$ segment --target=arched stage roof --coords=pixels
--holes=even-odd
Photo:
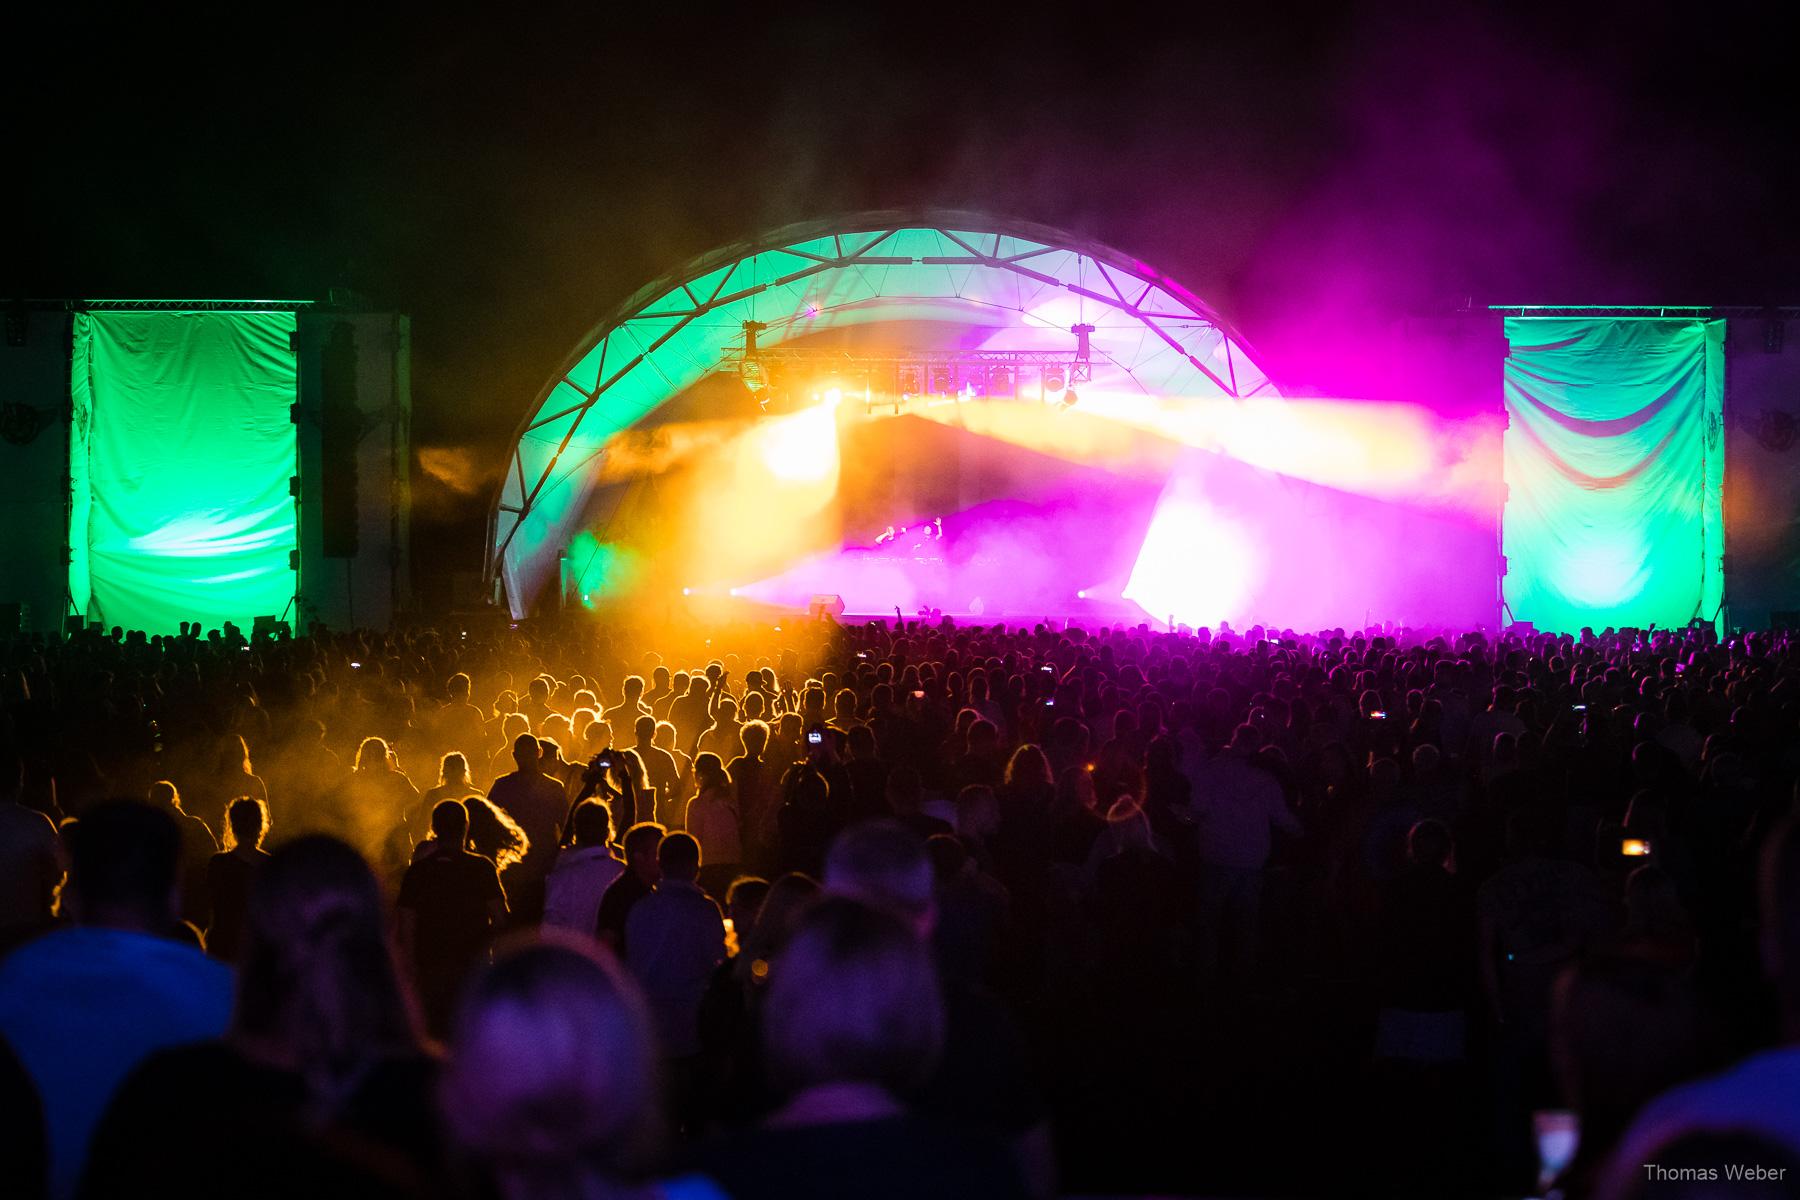
[[[1014,348],[1056,349],[1071,344],[1074,325],[1090,325],[1093,362],[1110,387],[1169,397],[1248,397],[1278,394],[1234,330],[1186,289],[1140,261],[1107,246],[1042,226],[963,212],[927,210],[871,212],[789,226],[696,258],[637,292],[595,325],[542,388],[522,422],[491,517],[488,568],[502,578],[512,612],[523,616],[555,569],[558,555],[578,530],[607,441],[718,369],[729,344],[741,347],[744,321],[763,322],[763,348],[830,330],[897,321],[957,322]]]

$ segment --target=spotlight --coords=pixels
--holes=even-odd
[[[842,389],[836,386],[832,386],[825,389],[822,396],[823,402],[828,408],[836,409],[842,402]]]
[[[920,373],[918,367],[909,365],[900,367],[898,374],[898,392],[903,395],[913,395],[919,392]]]
[[[931,368],[931,389],[934,394],[947,394],[953,390],[953,373],[947,365],[936,365]]]
[[[1063,391],[1066,380],[1064,369],[1060,367],[1047,367],[1043,375],[1043,387],[1046,392],[1053,393]]]
[[[1086,362],[1090,359],[1091,351],[1090,335],[1097,330],[1093,324],[1077,324],[1071,328],[1077,339],[1077,349],[1076,356],[1078,361]]]
[[[1062,393],[1061,403],[1065,409],[1073,407],[1078,401],[1078,396],[1076,392],[1073,388],[1068,388]]]
[[[988,393],[990,397],[1003,397],[1012,395],[1015,389],[1013,372],[1009,367],[1001,366],[992,369],[989,376]]]
[[[1082,589],[1077,591],[1077,598],[1084,600],[1088,598],[1088,593],[1086,589]]]
[[[691,596],[693,593],[692,589],[688,587],[683,587],[682,592],[683,596]]]
[[[767,376],[762,362],[758,359],[747,358],[740,361],[739,368],[740,377],[747,390],[754,395],[763,391],[767,386]]]

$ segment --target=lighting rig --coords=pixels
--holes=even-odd
[[[763,412],[793,411],[833,394],[843,402],[860,402],[869,416],[883,411],[897,415],[909,407],[962,403],[977,400],[1032,401],[1069,408],[1078,402],[1076,387],[1092,381],[1091,325],[1074,325],[1075,347],[1063,350],[955,350],[903,348],[891,351],[865,352],[840,348],[763,347],[758,336],[768,328],[764,322],[744,321],[742,346],[726,347],[719,370],[735,373]]]

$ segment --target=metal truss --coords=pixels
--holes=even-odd
[[[638,291],[593,328],[540,391],[515,433],[512,458],[491,507],[489,552],[484,573],[490,583],[547,487],[583,467],[599,450],[586,450],[578,461],[563,461],[584,421],[612,388],[652,361],[657,351],[701,320],[731,305],[835,272],[861,268],[932,266],[987,268],[1068,293],[1134,319],[1225,395],[1236,398],[1276,393],[1261,370],[1251,370],[1249,385],[1239,386],[1239,362],[1248,367],[1242,338],[1211,310],[1176,283],[1112,248],[1044,227],[964,213],[930,210],[882,212],[788,227],[708,254]],[[569,423],[542,467],[528,474],[520,447],[529,434],[562,421]],[[1191,329],[1197,325],[1218,331],[1223,362],[1203,363],[1169,327]],[[912,230],[934,233],[959,253],[925,255],[895,254],[896,237]],[[1092,264],[1100,286],[1059,276],[1044,259],[1071,253]],[[745,264],[771,256],[791,258],[793,269],[768,279],[746,279]],[[1070,352],[999,352],[994,363],[1075,362]],[[615,332],[652,327],[658,331],[648,345],[633,337],[631,348],[613,345]],[[799,361],[804,352],[770,345],[755,351],[765,361]],[[599,357],[591,385],[584,385],[570,376],[596,350]],[[924,352],[906,360],[928,364],[951,361],[951,352]],[[567,403],[549,403],[566,384]]]

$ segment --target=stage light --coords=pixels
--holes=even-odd
[[[1088,593],[1086,589],[1082,589],[1077,591],[1077,598],[1084,600],[1088,598]]]
[[[1048,367],[1043,374],[1043,385],[1045,393],[1057,393],[1064,390],[1066,376],[1062,367]]]
[[[900,394],[909,396],[919,392],[920,373],[917,367],[908,365],[900,368],[898,372],[897,390]]]
[[[1240,617],[1262,572],[1256,548],[1241,523],[1218,511],[1206,501],[1197,481],[1176,477],[1159,500],[1123,594],[1159,619],[1170,617],[1193,626],[1216,624],[1222,618]]]
[[[841,388],[834,386],[826,389],[823,394],[823,402],[829,408],[836,409],[842,402],[842,392]]]
[[[684,587],[682,590],[682,596],[690,596],[693,594],[692,589],[688,587]]]
[[[816,407],[769,422],[760,433],[762,463],[777,479],[794,483],[814,483],[824,480],[837,469],[837,428],[832,404],[823,403]]]
[[[754,395],[764,390],[767,385],[766,373],[760,360],[746,358],[739,363],[740,378],[748,391]]]
[[[953,374],[948,366],[932,366],[931,371],[931,387],[933,392],[937,394],[945,394],[953,391]]]
[[[1079,397],[1073,388],[1066,388],[1062,395],[1061,403],[1066,408],[1074,406],[1078,401]]]
[[[1077,324],[1071,328],[1077,339],[1077,348],[1076,355],[1078,362],[1089,362],[1091,357],[1091,334],[1097,330],[1093,324]]]

